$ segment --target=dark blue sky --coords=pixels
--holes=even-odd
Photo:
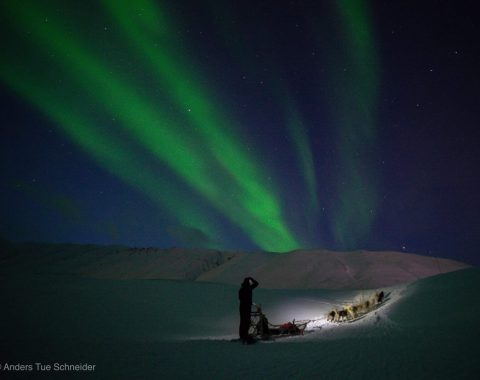
[[[2,73],[0,87],[2,137],[0,147],[2,167],[0,236],[16,241],[33,241],[115,244],[142,246],[202,246],[235,249],[287,250],[299,247],[310,248],[396,250],[452,258],[478,265],[480,240],[478,163],[479,53],[473,3],[387,1],[370,3],[360,1],[312,2],[245,1],[240,4],[200,3],[183,0],[172,4],[148,1],[118,10],[113,2],[98,3],[26,2],[24,8],[7,1],[2,12]],[[186,144],[173,147],[180,161],[187,155],[198,159],[188,171],[153,149],[165,143],[142,109],[165,114],[171,122],[165,130],[184,133]],[[104,147],[99,141],[82,141],[75,132],[97,131],[109,139]],[[97,78],[85,69],[91,62],[84,57],[95,57],[94,71],[106,66],[113,78]],[[190,99],[199,99],[212,109],[196,120]],[[130,89],[116,99],[116,82]],[[159,26],[160,14],[169,21],[165,28]],[[142,102],[121,102],[136,95]],[[123,165],[137,172],[122,173]]]

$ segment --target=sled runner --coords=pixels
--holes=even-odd
[[[271,324],[268,320],[266,316],[262,311],[260,305],[255,305],[256,310],[251,312],[251,322],[249,330],[249,335],[257,340],[270,340],[285,337],[303,335],[306,328],[310,320],[306,320],[296,321],[295,319],[291,322],[287,322],[279,325]]]

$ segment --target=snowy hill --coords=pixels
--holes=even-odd
[[[335,289],[369,289],[414,281],[418,279],[469,267],[466,264],[450,260],[429,257],[406,253],[394,252],[371,252],[365,251],[343,252],[325,251],[296,251],[283,255],[263,253],[238,255],[229,262],[202,274],[197,280],[234,284],[239,284],[243,277],[251,275],[255,278],[262,278],[262,287],[282,289],[293,288],[308,289],[312,288]]]
[[[324,250],[296,251],[287,254],[231,252],[201,249],[180,249],[132,248],[116,246],[71,245],[26,244],[8,245],[4,243],[0,252],[1,267],[0,273],[8,273],[14,271],[19,273],[60,274],[80,275],[86,277],[112,279],[155,279],[188,280],[238,285],[246,275],[261,279],[261,287],[280,289],[369,289],[410,282],[423,278],[468,267],[469,265],[456,261],[397,252],[370,252],[366,251],[338,252]]]

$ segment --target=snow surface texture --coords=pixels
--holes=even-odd
[[[261,280],[260,287],[276,289],[370,289],[415,281],[419,279],[468,267],[466,264],[456,261],[397,252],[378,252],[358,251],[354,252],[314,251],[295,251],[287,254],[228,252],[209,250],[200,250],[110,247],[79,245],[50,245],[20,244],[13,246],[0,248],[0,261],[3,257],[0,273],[4,271],[20,270],[24,272],[50,274],[74,274],[96,278],[121,279],[158,279],[187,280],[238,285],[247,275]]]
[[[88,363],[97,365],[94,373],[16,373],[0,372],[0,378],[68,378],[72,377],[108,379],[285,379],[477,379],[480,367],[478,342],[480,338],[478,292],[480,288],[480,270],[476,268],[465,269],[420,280],[408,285],[397,285],[382,289],[391,293],[390,300],[374,313],[356,323],[337,325],[327,324],[323,318],[331,308],[354,302],[370,295],[373,290],[287,289],[255,289],[254,301],[262,304],[264,311],[273,324],[299,319],[318,319],[305,336],[246,346],[229,340],[237,336],[238,326],[237,285],[188,281],[131,279],[127,280],[83,277],[65,274],[65,268],[74,269],[73,261],[79,266],[88,261],[81,255],[70,253],[54,260],[50,255],[36,257],[28,266],[25,257],[16,261],[11,257],[1,260],[0,282],[0,363]],[[62,269],[62,273],[44,272],[50,262],[55,270]],[[57,260],[64,260],[63,266]]]

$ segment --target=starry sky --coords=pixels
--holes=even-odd
[[[0,237],[14,241],[66,242],[166,247],[172,246],[284,252],[300,248],[395,250],[456,259],[480,265],[479,180],[478,176],[479,74],[478,24],[473,17],[474,2],[414,1],[219,1],[95,0],[80,1],[8,0],[1,3],[0,99],[2,107]]]

